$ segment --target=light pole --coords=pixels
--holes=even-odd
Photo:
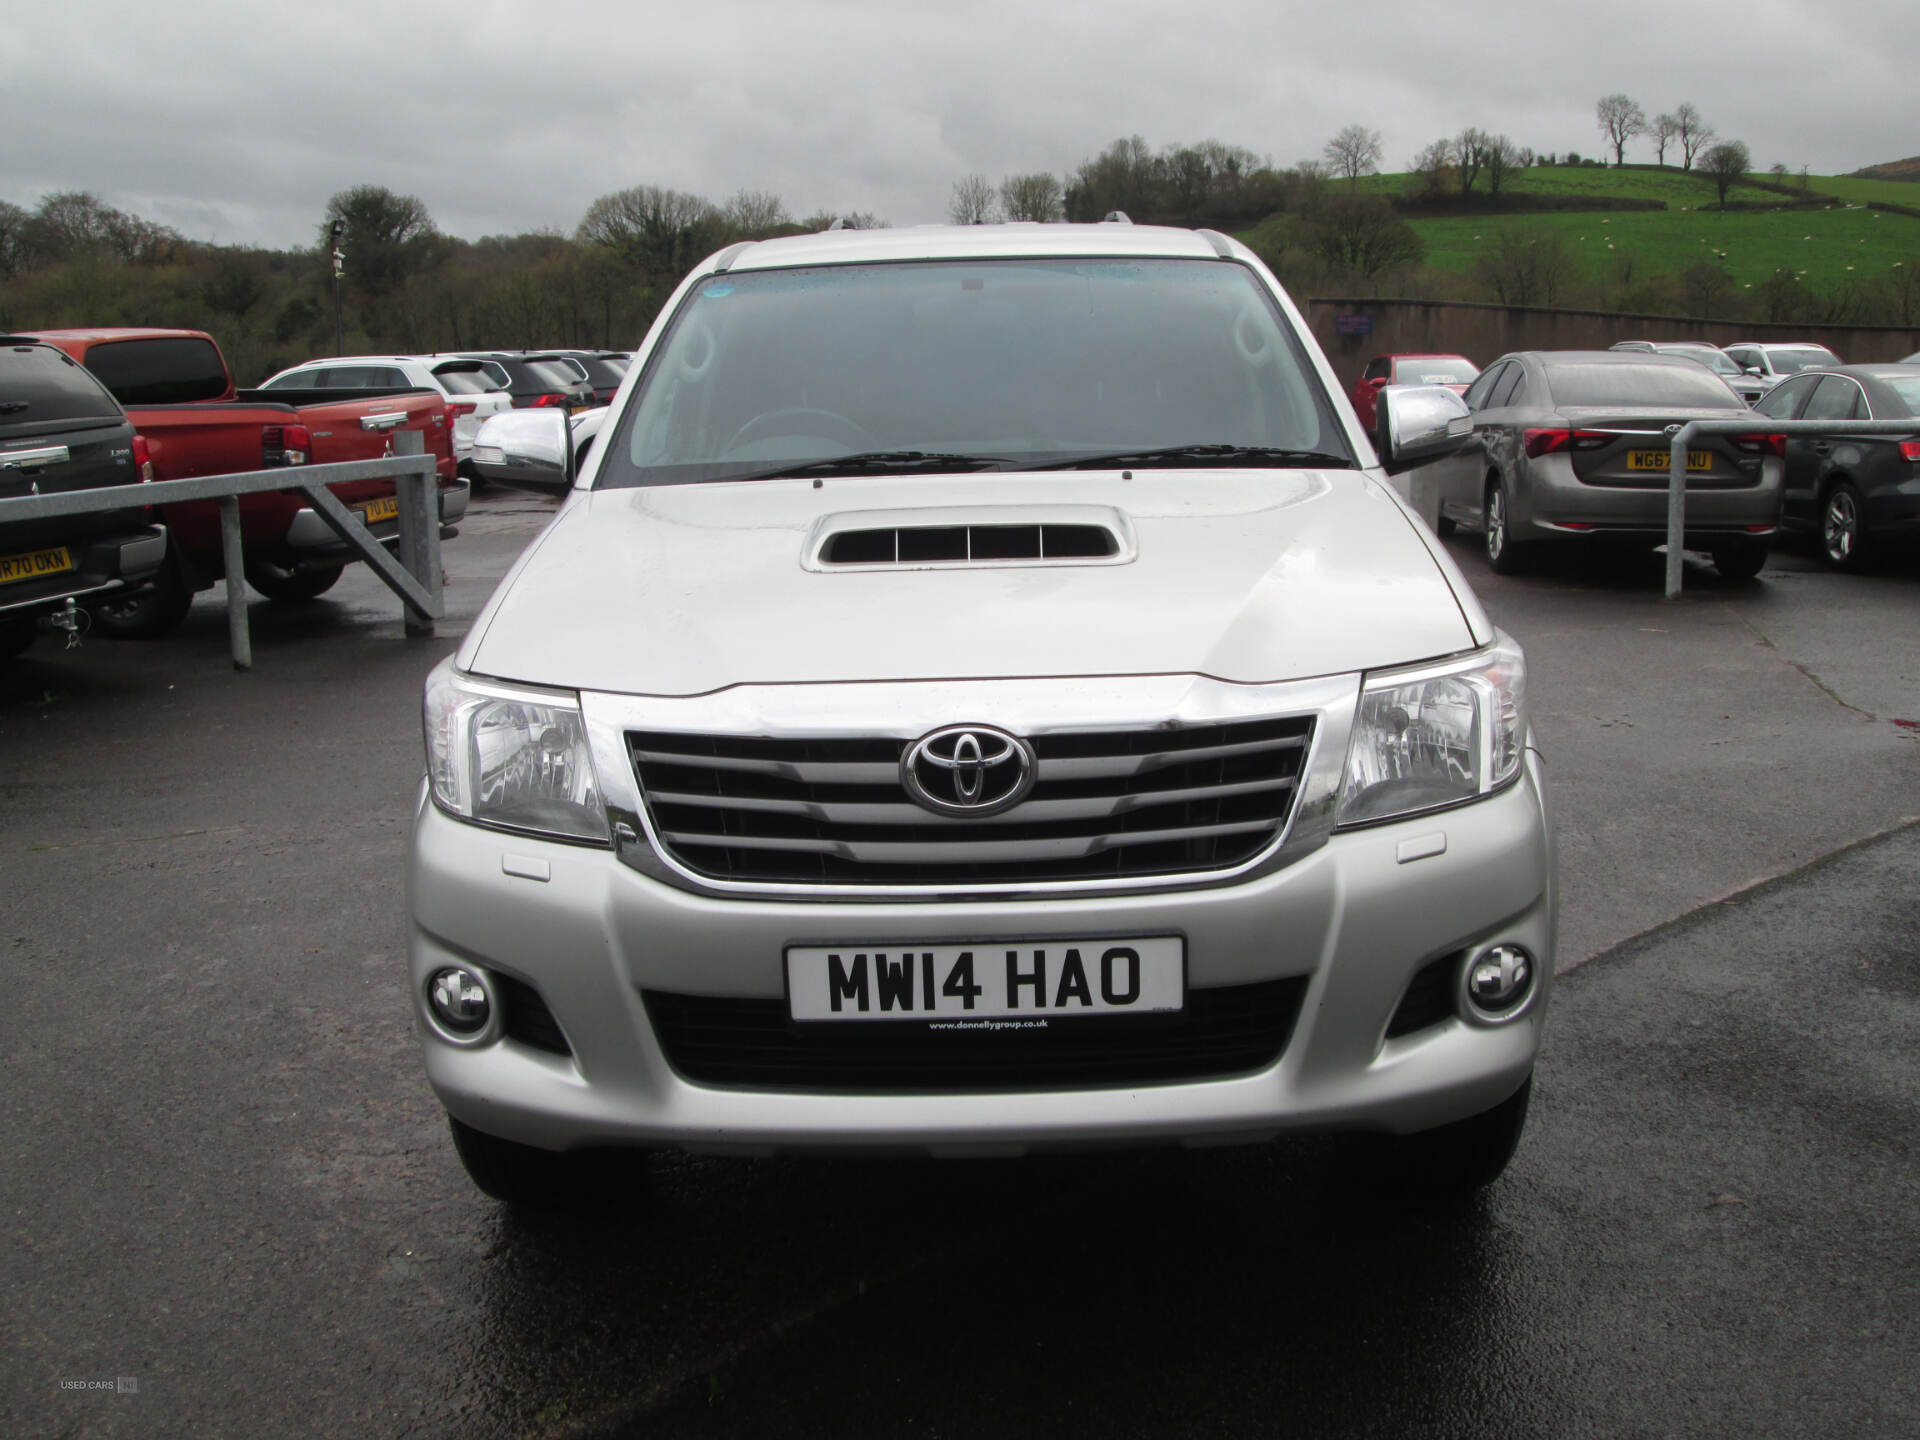
[[[336,358],[344,353],[341,286],[344,269],[344,254],[339,245],[345,228],[344,220],[335,219],[329,227],[329,241],[331,253],[333,295],[336,325]]]

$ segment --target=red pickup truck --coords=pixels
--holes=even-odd
[[[469,486],[456,476],[445,396],[429,391],[352,389],[239,391],[212,336],[192,329],[100,328],[28,332],[79,360],[119,400],[145,443],[156,479],[164,480],[306,464],[372,459],[390,453],[395,432],[415,429],[438,463],[443,528],[464,514]],[[270,600],[308,600],[327,590],[355,556],[316,513],[300,490],[239,496],[245,578]],[[195,593],[224,576],[217,501],[195,501],[160,507],[169,536],[168,560],[150,591],[97,606],[94,623],[104,632],[128,638],[163,634],[185,617]],[[330,486],[381,538],[398,537],[396,483],[389,477]]]

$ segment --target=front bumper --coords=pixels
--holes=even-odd
[[[1553,959],[1556,902],[1551,840],[1538,757],[1531,750],[1520,781],[1497,795],[1449,812],[1339,835],[1284,868],[1218,888],[1121,895],[890,903],[747,899],[698,894],[638,873],[607,851],[493,832],[446,817],[421,790],[410,851],[410,981],[430,1082],[449,1113],[478,1129],[549,1150],[626,1143],[725,1152],[900,1150],[945,1154],[1016,1153],[1029,1149],[1257,1140],[1286,1131],[1345,1129],[1414,1132],[1480,1112],[1508,1097],[1529,1074],[1541,1037]],[[1306,997],[1279,1060],[1254,1072],[1196,1081],[984,1092],[834,1093],[696,1085],[673,1070],[648,1019],[642,988],[719,996],[782,997],[785,946],[860,937],[876,944],[970,938],[1147,934],[1184,936],[1189,989],[1302,976]],[[1523,1016],[1495,1027],[1455,1015],[1393,1040],[1386,1028],[1416,972],[1439,957],[1497,942],[1524,945],[1539,962],[1538,988]],[[442,1038],[424,1005],[430,975],[455,962],[534,985],[564,1032],[570,1058],[502,1038],[467,1046]]]

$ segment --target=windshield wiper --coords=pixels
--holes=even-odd
[[[1354,459],[1322,451],[1216,443],[1202,443],[1146,449],[1095,453],[1043,464],[1018,466],[1023,470],[1095,469],[1173,465],[1189,461],[1205,461],[1226,466],[1356,468]]]
[[[787,464],[733,478],[745,480],[818,476],[925,472],[949,473],[958,470],[974,471],[1002,466],[1005,462],[998,457],[914,450],[876,450],[823,458],[818,460]]]

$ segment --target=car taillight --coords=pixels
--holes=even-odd
[[[456,421],[460,418],[474,414],[478,407],[477,402],[459,402],[450,400],[447,404],[448,415],[451,420]]]
[[[311,451],[311,438],[309,429],[303,424],[263,426],[262,439],[262,468],[276,468],[309,463]]]
[[[1616,436],[1605,432],[1561,429],[1531,428],[1524,432],[1525,453],[1532,458],[1563,451],[1587,451],[1599,449],[1613,442]]]
[[[1903,460],[1910,462],[1920,462],[1920,438],[1903,440],[1899,442],[1899,452]]]
[[[132,451],[137,473],[141,482],[149,482],[154,480],[155,476],[150,447],[144,435],[136,433],[132,440]]]
[[[532,408],[563,407],[570,405],[570,398],[566,393],[553,392],[537,396],[532,402]]]
[[[1736,449],[1749,454],[1763,454],[1784,458],[1787,438],[1784,433],[1762,433],[1733,436],[1732,441]]]

